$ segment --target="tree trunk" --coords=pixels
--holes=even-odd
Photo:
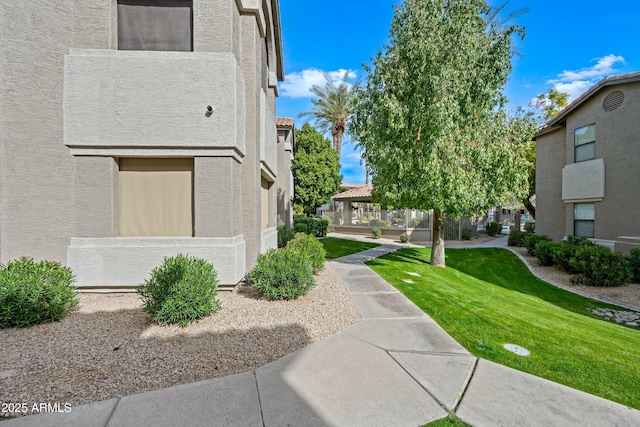
[[[369,167],[368,158],[365,153],[365,184],[369,184]]]
[[[535,208],[531,202],[529,197],[528,197],[523,200],[523,203],[525,207],[530,214],[533,219],[535,219]]]
[[[445,268],[445,245],[443,237],[443,214],[441,211],[433,210],[432,244],[432,247],[430,263],[432,266]]]
[[[333,134],[334,143],[334,147],[337,153],[339,166],[340,164],[341,148],[343,132],[342,130],[338,129],[335,134]]]

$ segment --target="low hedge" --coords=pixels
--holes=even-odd
[[[324,266],[326,255],[326,251],[322,243],[312,236],[304,233],[297,233],[293,239],[288,242],[287,247],[297,250],[308,257],[312,270],[314,274],[320,271]]]
[[[295,232],[284,225],[280,225],[277,227],[277,231],[278,247],[280,248],[285,247],[289,241],[293,239],[295,235]]]
[[[304,233],[309,234],[316,237],[325,237],[327,233],[329,224],[328,220],[323,218],[305,217],[294,217],[294,232],[300,232]]]
[[[150,314],[153,321],[161,325],[175,324],[185,328],[189,323],[205,317],[220,309],[220,302],[216,298],[218,287],[217,273],[213,266],[205,260],[180,254],[176,256],[165,258],[162,264],[152,270],[151,277],[138,287],[137,291],[145,305],[144,310]]]
[[[485,229],[486,233],[490,236],[494,236],[498,234],[500,234],[502,226],[501,223],[497,222],[488,222],[490,223],[486,224]]]
[[[259,255],[255,266],[248,275],[249,282],[252,287],[261,291],[264,297],[270,300],[295,299],[307,293],[315,284],[311,260],[299,249],[292,245],[284,248],[270,249],[264,254]]]
[[[630,250],[629,261],[631,266],[632,272],[632,282],[640,284],[640,249],[635,248]]]
[[[609,249],[605,247],[594,245],[578,245],[573,256],[569,262],[577,273],[572,278],[572,283],[576,283],[591,286],[621,286],[627,284],[631,280],[632,274],[632,269],[631,264],[627,258],[619,252],[613,252]]]
[[[0,328],[11,327],[26,327],[45,322],[59,321],[78,304],[77,290],[73,285],[75,278],[71,269],[53,261],[43,261],[35,262],[32,258],[25,257],[11,261],[6,265],[0,265]]]

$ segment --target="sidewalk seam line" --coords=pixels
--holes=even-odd
[[[455,413],[460,406],[469,387],[477,369],[478,363],[480,359],[481,358],[475,357],[474,363],[471,370],[470,374],[469,374],[465,385],[452,411]]]
[[[388,351],[385,351],[388,355],[411,379],[431,397],[437,403],[446,411],[449,413],[450,411],[443,402],[439,399],[432,393],[419,381]]]
[[[104,427],[107,427],[108,423],[109,424],[112,417],[115,412],[116,409],[119,404],[121,397],[118,397],[117,400],[113,406],[104,424]]]
[[[261,422],[263,427],[265,426],[264,416],[262,406],[258,384],[256,372],[256,370],[253,370],[254,382],[258,399],[259,408],[260,410]]]

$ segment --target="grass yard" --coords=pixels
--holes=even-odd
[[[504,249],[446,249],[447,269],[435,268],[428,264],[430,248],[406,248],[366,263],[376,272],[399,290],[428,314],[454,338],[474,355],[636,408],[640,410],[640,331],[593,318],[586,309],[593,307],[616,307],[594,301],[558,288],[536,278],[514,254]],[[518,356],[504,349],[504,343],[518,344],[529,350],[532,354],[527,357]],[[413,277],[409,272],[419,273]]]
[[[379,244],[330,237],[320,238],[319,240],[323,245],[327,253],[326,256],[327,259],[333,259],[381,246]]]

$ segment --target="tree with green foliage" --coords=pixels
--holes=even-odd
[[[406,0],[405,4],[396,9],[390,30],[390,43],[374,58],[373,68],[367,67],[367,86],[359,90],[350,130],[365,145],[374,188],[374,198],[387,205],[433,211],[431,265],[445,267],[443,231],[443,214],[455,216],[476,214],[503,203],[512,195],[521,198],[526,191],[527,173],[523,166],[523,151],[510,139],[508,118],[504,107],[506,99],[502,91],[511,70],[512,36],[517,33],[524,38],[524,29],[515,25],[507,26],[491,17],[491,8],[482,0]]]
[[[311,110],[300,113],[297,117],[310,117],[315,120],[314,124],[322,133],[330,131],[333,139],[333,147],[337,153],[338,161],[340,161],[341,150],[343,135],[347,132],[347,128],[352,108],[352,93],[353,89],[348,82],[349,76],[348,71],[345,71],[343,78],[337,86],[326,72],[325,77],[326,82],[324,87],[313,85],[311,91],[316,95],[311,101],[313,106]]]
[[[568,99],[569,95],[567,93],[563,93],[554,88],[550,88],[546,93],[541,93],[535,98],[535,102],[531,103],[533,108],[541,112],[541,119],[544,121],[549,120],[559,113],[562,109],[568,105]]]
[[[309,124],[305,123],[301,129],[295,129],[295,152],[292,164],[292,170],[294,178],[294,203],[303,206],[306,213],[314,213],[317,206],[330,202],[330,198],[335,194],[339,187],[341,180],[339,169],[340,168],[336,151],[332,149],[330,141]]]
[[[524,196],[520,200],[532,217],[535,219],[535,211],[534,198],[536,190],[536,143],[533,138],[538,129],[537,121],[535,115],[532,111],[526,111],[519,107],[513,116],[509,117],[509,136],[513,144],[521,149],[523,157],[521,167],[525,169],[527,176],[527,184]]]

